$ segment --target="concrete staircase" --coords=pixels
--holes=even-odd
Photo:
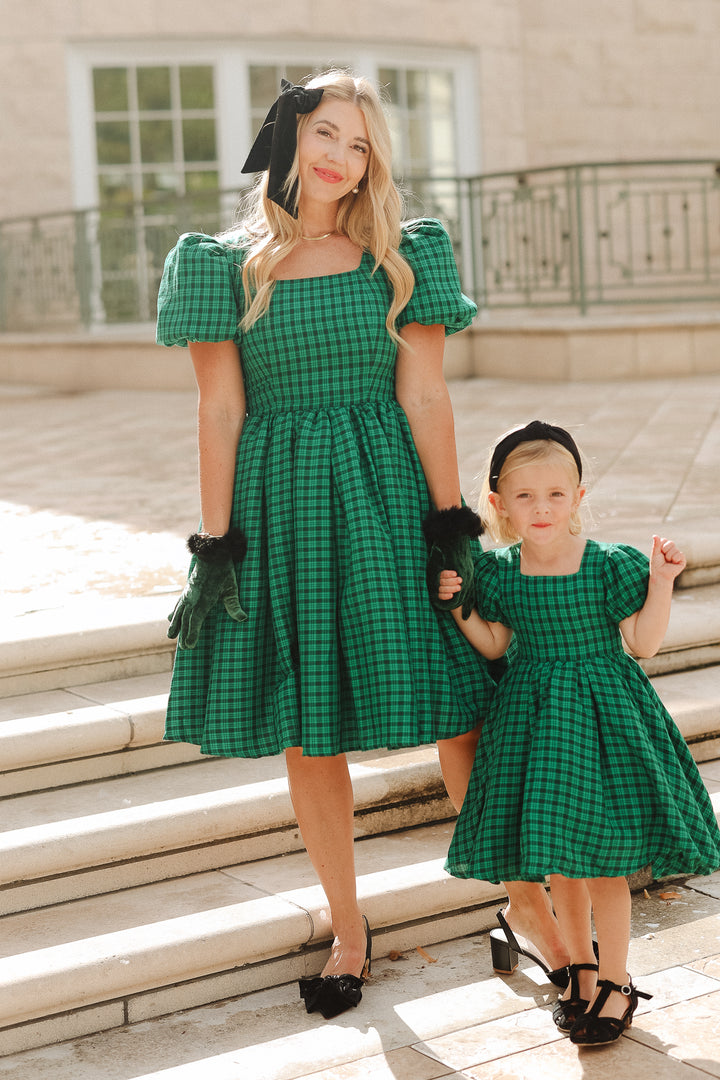
[[[7,1054],[216,1001],[318,972],[331,935],[323,897],[304,853],[289,800],[282,758],[245,762],[202,758],[193,747],[161,743],[172,647],[165,637],[168,597],[110,603],[100,614],[62,612],[28,615],[0,643],[0,737],[0,1054]],[[489,929],[502,891],[492,884],[451,879],[441,870],[455,817],[444,791],[434,747],[404,751],[363,753],[350,757],[357,809],[359,891],[374,933],[375,956]],[[676,598],[670,629],[662,652],[645,667],[700,761],[720,757],[720,550],[691,564]]]

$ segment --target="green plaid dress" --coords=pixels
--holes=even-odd
[[[508,671],[500,683],[483,730],[468,793],[451,842],[446,868],[452,875],[494,881],[540,881],[553,872],[573,878],[626,875],[651,864],[656,877],[682,873],[707,874],[720,867],[720,834],[707,793],[685,741],[638,664],[623,651],[618,624],[641,607],[647,594],[648,560],[636,548],[587,541],[579,573],[565,576],[525,576],[520,573],[520,545],[480,555],[477,565],[481,615],[514,628],[516,649]]]
[[[268,313],[246,334],[237,327],[243,306],[240,278],[241,247],[203,235],[187,234],[168,256],[159,296],[158,341],[166,345],[234,339],[239,346],[247,397],[247,414],[238,449],[232,524],[243,527],[249,541],[248,554],[238,570],[239,600],[250,618],[240,625],[229,618],[220,604],[210,613],[195,650],[176,650],[165,738],[198,744],[206,754],[250,757],[276,754],[296,745],[312,756],[362,749],[421,745],[473,729],[484,715],[494,686],[485,664],[459,633],[450,615],[432,609],[425,584],[426,547],[420,525],[431,503],[406,416],[394,397],[396,349],[384,326],[390,300],[388,279],[366,252],[357,271],[276,283]],[[477,308],[461,292],[449,237],[439,222],[424,220],[405,229],[401,250],[416,274],[415,290],[398,323],[444,324],[449,334],[468,326]]]

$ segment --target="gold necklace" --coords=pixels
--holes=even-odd
[[[301,239],[309,241],[318,241],[323,240],[337,234],[337,230],[334,230],[318,236],[307,236],[301,233]]]

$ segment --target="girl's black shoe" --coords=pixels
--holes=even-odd
[[[497,973],[510,974],[515,970],[518,964],[518,955],[523,955],[529,958],[542,969],[552,983],[562,989],[566,988],[570,978],[567,966],[551,971],[539,956],[527,949],[521,947],[505,918],[502,909],[496,915],[501,929],[493,929],[490,933],[491,953],[493,968]]]
[[[600,990],[591,1008],[577,1019],[570,1031],[569,1036],[572,1042],[579,1045],[603,1045],[616,1041],[624,1031],[631,1026],[634,1013],[637,1008],[639,997],[648,1000],[653,996],[637,990],[629,979],[627,984],[620,985],[608,980],[601,980],[597,983]],[[624,995],[628,1000],[627,1007],[621,1018],[598,1016],[600,1011],[607,1001],[612,991],[616,991]]]
[[[584,970],[598,972],[598,964],[573,964],[569,965],[570,983],[570,996],[566,999],[559,999],[554,1007],[552,1016],[558,1030],[565,1034],[569,1033],[578,1018],[584,1014],[590,1000],[580,997],[580,989],[578,972]]]
[[[307,1013],[319,1011],[325,1019],[331,1019],[352,1007],[356,1007],[362,998],[362,986],[371,973],[371,934],[367,918],[363,915],[366,931],[366,956],[360,977],[348,974],[334,975],[298,980],[301,999],[305,1002]]]

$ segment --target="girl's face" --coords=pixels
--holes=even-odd
[[[525,465],[511,471],[499,481],[497,493],[491,493],[489,498],[499,516],[508,520],[511,526],[523,541],[548,546],[571,535],[570,531],[571,519],[584,494],[584,489],[573,479],[567,466],[560,462],[549,460]]]
[[[300,186],[300,205],[313,201],[328,203],[336,202],[353,189],[366,173],[371,149],[363,111],[353,103],[330,99],[322,100],[299,135],[298,144],[298,159]]]

